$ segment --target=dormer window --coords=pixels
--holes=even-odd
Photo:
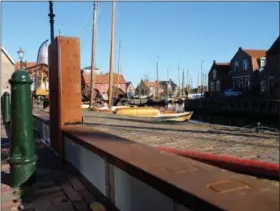
[[[234,64],[234,72],[236,72],[239,68],[239,61],[235,61]]]
[[[262,58],[260,58],[260,66],[259,66],[261,70],[265,67],[266,63],[266,58],[264,57]]]
[[[216,69],[214,69],[213,72],[213,78],[215,81],[217,74]]]
[[[248,69],[248,60],[244,59],[243,62],[243,71],[247,71]]]

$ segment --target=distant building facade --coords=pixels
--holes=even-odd
[[[160,83],[155,81],[141,80],[140,84],[137,86],[136,90],[136,94],[139,95],[144,96],[155,97],[157,94],[157,88],[159,92],[159,95],[162,95],[164,93],[164,89],[160,86]]]
[[[2,71],[1,78],[1,86],[2,94],[7,91],[8,92],[10,93],[10,87],[9,80],[11,77],[14,71],[14,68],[15,62],[5,49],[2,46],[1,49],[1,66]]]
[[[230,71],[232,78],[232,87],[234,91],[239,91],[243,93],[243,94],[248,93],[250,93],[250,95],[255,94],[259,94],[260,92],[260,83],[259,72],[263,70],[265,66],[266,62],[266,50],[251,50],[239,48],[238,50],[230,62]]]
[[[94,86],[95,90],[101,95],[103,99],[107,100],[108,99],[109,89],[109,73],[105,74],[102,73],[95,75],[95,79]],[[118,93],[121,94],[126,94],[127,87],[126,82],[122,74],[119,75],[114,73],[113,76],[113,92],[116,92],[117,86],[118,88]],[[84,73],[83,69],[81,72],[82,76],[82,87],[86,88],[84,89],[90,89],[91,75],[90,71],[85,71]]]
[[[209,93],[210,97],[216,97],[223,96],[226,89],[232,89],[232,82],[230,72],[230,63],[216,63],[215,59],[208,74],[208,81]]]
[[[280,92],[279,88],[280,72],[280,54],[279,49],[280,41],[280,37],[278,37],[266,53],[266,64],[264,68],[260,73],[260,87],[261,95],[264,97],[270,97],[275,98],[279,97],[279,92]]]
[[[127,94],[127,98],[131,98],[135,96],[135,88],[131,82],[127,82],[126,85],[127,86],[126,89]]]
[[[164,95],[174,96],[175,95],[179,92],[179,90],[178,86],[174,83],[172,79],[171,79],[167,81],[160,81],[160,86],[163,91],[164,91]]]

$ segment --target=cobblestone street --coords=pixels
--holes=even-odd
[[[279,134],[273,133],[258,133],[238,130],[238,128],[218,125],[213,125],[202,123],[184,122],[186,123],[166,123],[146,118],[129,117],[100,112],[83,111],[84,123],[93,126],[99,130],[113,134],[134,141],[154,146],[162,146],[190,150],[208,152],[215,154],[227,155],[250,159],[279,163]]]
[[[7,161],[9,150],[9,141],[6,135],[6,131],[2,125],[1,130],[1,155],[2,159],[1,164],[1,210],[4,211],[18,210],[39,211],[84,211],[88,210],[99,211],[105,211],[106,209],[99,203],[98,203],[96,198],[89,190],[89,186],[84,184],[76,170],[72,166],[67,165],[48,148],[38,143],[37,152],[38,159],[37,164],[36,181],[33,185],[20,188],[10,188],[10,167]]]

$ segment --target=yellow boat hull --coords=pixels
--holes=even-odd
[[[160,111],[154,108],[150,107],[134,107],[130,108],[124,108],[116,109],[115,113],[121,115],[131,116],[144,117],[157,117],[160,113]]]
[[[160,114],[157,118],[158,120],[165,121],[171,121],[182,122],[186,121],[190,119],[193,113],[194,112],[184,112],[184,113],[168,114]]]

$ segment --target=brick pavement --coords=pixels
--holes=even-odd
[[[215,154],[229,155],[244,158],[279,163],[279,134],[271,133],[251,133],[247,131],[238,130],[238,128],[234,127],[207,124],[203,123],[193,123],[189,122],[183,123],[161,123],[151,119],[145,118],[130,117],[100,112],[83,111],[85,125],[86,124],[94,126],[96,129],[138,142],[154,146],[163,146],[189,150],[208,152]]]
[[[67,165],[48,148],[43,145],[38,144],[37,149],[38,162],[37,163],[36,182],[31,186],[19,188],[11,188],[9,185],[9,173],[10,168],[7,162],[9,147],[9,141],[7,138],[5,129],[2,124],[1,129],[1,155],[2,159],[1,166],[1,211],[19,210],[50,211],[85,211],[87,210],[102,211],[106,210],[105,206],[97,202],[96,198],[81,181],[79,176],[76,174],[74,169]]]

